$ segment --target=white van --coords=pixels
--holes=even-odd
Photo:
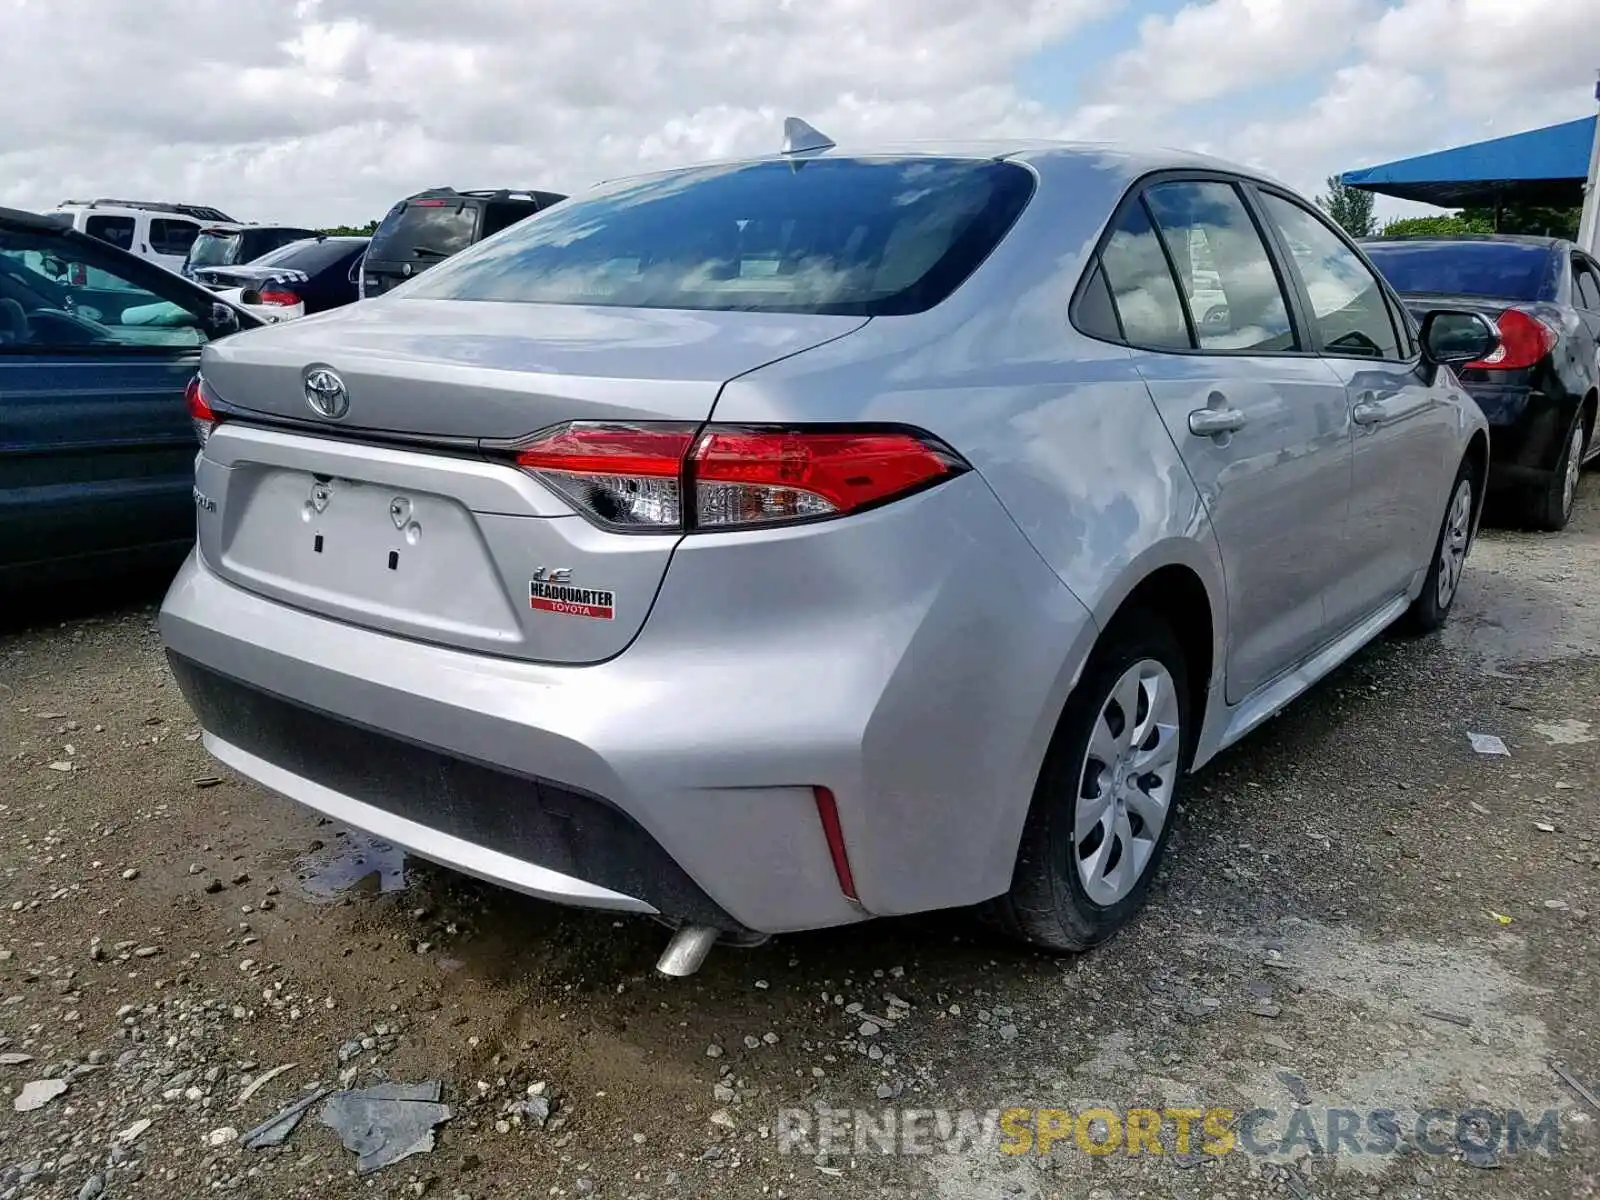
[[[54,211],[71,215],[75,229],[180,273],[190,247],[203,229],[218,224],[239,225],[235,220],[216,208],[190,205],[108,199],[90,201],[63,201]]]

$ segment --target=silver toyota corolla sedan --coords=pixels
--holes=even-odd
[[[198,546],[167,595],[160,623],[174,671],[221,762],[276,792],[440,862],[549,900],[659,916],[677,929],[664,969],[691,971],[712,942],[981,902],[1003,929],[1056,950],[1101,942],[1141,905],[1170,836],[1186,773],[1250,731],[1391,624],[1426,632],[1446,619],[1475,532],[1488,446],[1484,419],[1449,367],[1491,353],[1496,334],[1471,313],[1412,318],[1345,235],[1297,194],[1251,171],[1193,155],[1050,143],[844,151],[794,121],[784,153],[612,182],[509,228],[375,301],[208,345],[189,403],[204,446],[197,465]]]

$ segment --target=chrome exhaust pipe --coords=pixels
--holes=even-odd
[[[721,934],[717,928],[705,925],[685,924],[676,930],[657,962],[656,968],[659,973],[671,977],[687,977],[698,971]]]

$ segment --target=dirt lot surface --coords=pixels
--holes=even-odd
[[[1439,638],[1378,643],[1194,781],[1168,863],[1145,915],[1104,949],[1057,960],[994,943],[959,913],[779,939],[752,950],[719,950],[692,980],[665,980],[650,970],[664,935],[652,922],[557,910],[401,857],[232,778],[210,761],[163,661],[150,603],[56,619],[11,617],[0,647],[0,1197],[531,1197],[1255,1197],[1590,1197],[1600,1192],[1600,479],[1589,478],[1574,527],[1559,537],[1490,530],[1476,548],[1452,625]],[[430,1149],[363,1177],[315,1103],[281,1147],[246,1150],[239,1138],[314,1087],[362,1086],[439,1080],[451,1115]],[[1094,1108],[1206,1111],[1240,1143],[1230,1151],[1195,1128],[1180,1148],[1176,1116],[1161,1116],[1160,1152],[1086,1154],[1116,1131],[1103,1117],[1076,1127],[1073,1115]],[[1010,1132],[983,1142],[984,1114],[1015,1106]],[[1475,754],[1468,733],[1502,737],[1510,757]],[[1040,1122],[1068,1131],[1045,1155],[1034,1138]],[[886,1130],[915,1152],[885,1154]],[[1507,1113],[1526,1125],[1513,1152]]]

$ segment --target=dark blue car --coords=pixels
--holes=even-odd
[[[106,572],[181,555],[194,538],[192,467],[198,445],[184,397],[205,343],[261,323],[179,275],[70,228],[70,219],[0,208],[0,591],[70,576],[99,578]]]

